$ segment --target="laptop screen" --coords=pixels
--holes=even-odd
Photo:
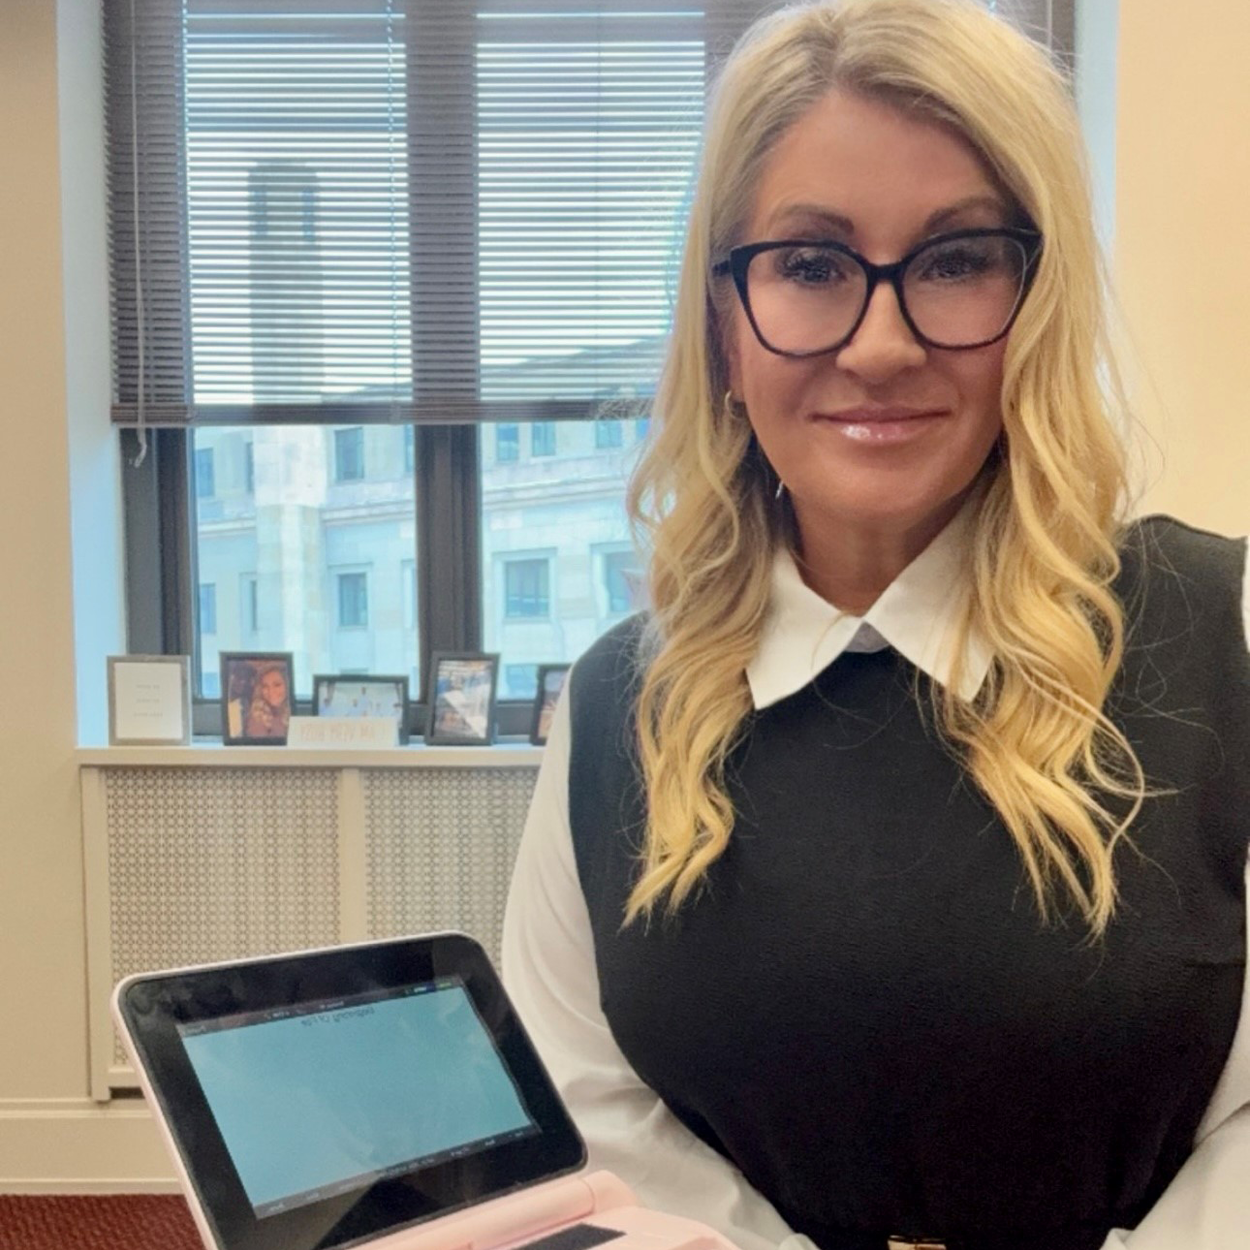
[[[115,1014],[150,1100],[165,1128],[205,1221],[222,1250],[331,1250],[364,1241],[576,1171],[585,1163],[585,1149],[482,948],[461,934],[398,939],[130,977],[115,992]]]
[[[459,977],[450,978],[178,1026],[178,1032],[255,1215],[259,1218],[482,1151],[540,1131]]]

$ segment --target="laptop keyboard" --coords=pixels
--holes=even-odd
[[[581,1222],[538,1239],[523,1244],[516,1250],[586,1250],[623,1237],[624,1233],[618,1230],[605,1228]]]

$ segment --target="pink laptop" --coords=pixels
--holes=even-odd
[[[592,1250],[735,1250],[705,1225],[641,1208],[626,1185],[608,1172],[585,1173],[585,1149],[482,948],[463,934],[436,934],[131,976],[116,988],[112,1008],[146,1096],[167,1141],[202,1239],[209,1250],[326,1250],[357,1245],[382,1250]]]

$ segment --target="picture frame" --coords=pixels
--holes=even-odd
[[[499,653],[467,653],[435,652],[431,659],[427,721],[424,740],[428,745],[488,745],[494,741],[497,684],[499,671]]]
[[[224,651],[220,653],[222,738],[223,745],[263,745],[282,746],[286,744],[290,717],[295,712],[293,652],[230,652]]]
[[[139,745],[189,745],[191,740],[191,710],[190,657],[186,655],[122,655],[107,657],[108,713],[108,740],[110,746]]]
[[[569,663],[539,664],[537,672],[537,683],[531,721],[529,740],[532,745],[546,745],[555,708],[571,667]]]
[[[409,744],[409,683],[407,675],[339,674],[315,674],[313,678],[312,714],[318,716],[353,717],[373,716],[382,717],[392,716],[397,722],[399,745]]]

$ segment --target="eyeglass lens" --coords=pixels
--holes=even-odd
[[[907,311],[921,335],[935,345],[949,347],[971,346],[996,338],[1009,323],[1022,293],[1028,258],[1023,243],[1011,238],[988,236],[937,241],[916,254],[903,274],[903,295]],[[864,307],[868,276],[857,260],[831,247],[804,245],[770,249],[753,255],[747,271],[748,300],[761,337],[775,350],[800,354],[831,348],[847,337]]]

